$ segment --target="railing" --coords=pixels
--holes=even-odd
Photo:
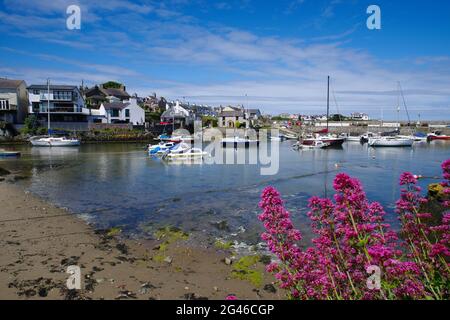
[[[49,110],[51,114],[52,113],[82,113],[82,107],[77,107],[71,106],[67,107],[57,106],[50,106]],[[35,108],[33,108],[33,112],[46,113],[47,113],[48,108],[46,106],[44,107],[40,106],[39,109]]]
[[[72,101],[73,99],[73,98],[72,94],[67,95],[65,94],[56,94],[50,93],[50,95],[49,97],[51,101]],[[40,96],[40,100],[48,100],[48,94],[46,93],[41,93]]]

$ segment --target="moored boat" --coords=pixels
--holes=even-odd
[[[305,145],[313,145],[317,142],[321,142],[329,144],[329,146],[342,146],[346,139],[328,134],[326,135],[321,135],[311,136],[304,139],[303,138],[302,144]]]
[[[259,141],[260,140],[247,138],[233,137],[222,138],[222,143],[223,147],[234,147],[243,146],[248,147],[254,145],[259,145]]]
[[[323,149],[329,147],[330,147],[330,143],[325,142],[318,140],[316,140],[311,143],[313,144],[304,144],[299,142],[293,145],[294,148],[303,149]]]
[[[165,153],[176,146],[176,143],[172,142],[162,142],[158,144],[157,145],[149,146],[148,151],[150,156],[151,155],[164,154]]]
[[[410,147],[414,144],[414,140],[409,138],[393,137],[377,137],[375,138],[370,138],[368,144],[369,142],[369,146],[374,147]]]
[[[181,152],[176,153],[171,151],[167,153],[163,156],[163,159],[169,160],[180,159],[195,159],[202,158],[209,155],[208,154],[208,153],[198,148],[189,148],[188,150]]]
[[[42,147],[65,147],[78,146],[80,145],[80,141],[81,140],[64,137],[33,137],[29,139],[31,140],[30,141],[33,146]]]
[[[450,140],[450,136],[446,135],[443,135],[441,132],[437,131],[429,134],[428,135],[427,139],[430,141],[438,140],[442,140],[446,141]]]
[[[15,157],[20,157],[21,153],[17,151],[10,151],[4,150],[0,150],[0,157],[4,158]]]

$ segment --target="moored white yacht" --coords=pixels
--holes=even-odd
[[[369,146],[374,147],[410,147],[413,145],[414,141],[413,139],[409,138],[393,137],[387,136],[385,137],[381,137],[369,138]]]
[[[34,137],[30,138],[30,141],[33,146],[44,147],[62,147],[75,146],[79,146],[81,142],[77,139],[73,139],[64,137],[54,137],[48,136],[50,137]]]

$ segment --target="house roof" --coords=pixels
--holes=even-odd
[[[77,90],[78,88],[77,86],[69,85],[50,85],[50,89],[53,90],[68,90],[72,91],[73,90]],[[49,87],[45,84],[43,85],[31,85],[26,89],[31,90],[47,90],[48,88]]]
[[[125,90],[116,88],[104,88],[101,86],[94,86],[94,87],[87,90],[86,90],[85,94],[87,98],[92,98],[97,99],[101,96],[104,97],[108,96],[112,96],[117,97],[123,99],[127,99],[131,97]]]
[[[217,115],[220,117],[240,117],[244,116],[244,113],[240,110],[236,110],[234,111],[223,111]]]
[[[14,80],[10,79],[0,78],[0,88],[7,89],[14,89],[20,86],[22,82],[25,82],[22,80]]]
[[[106,110],[115,109],[121,110],[127,108],[130,104],[131,103],[114,102],[112,103],[104,103],[102,104]]]

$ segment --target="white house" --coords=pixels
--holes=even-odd
[[[78,87],[70,85],[50,85],[49,87],[43,83],[42,85],[32,85],[27,88],[29,97],[29,113],[34,114],[41,120],[47,121],[48,111],[49,111],[52,122],[88,122],[89,110],[85,108],[84,100]]]
[[[188,126],[194,122],[195,118],[194,114],[193,114],[189,111],[183,107],[181,106],[179,101],[175,101],[177,102],[172,106],[166,105],[166,110],[161,116],[161,120],[162,122],[173,123],[177,125],[180,125],[180,127],[184,127]]]
[[[143,125],[145,122],[145,113],[144,109],[139,106],[135,98],[131,98],[130,100],[121,102],[119,101],[104,103],[101,104],[99,110],[92,110],[92,117],[94,118],[94,122],[98,122],[110,124],[115,123],[130,123],[134,125]]]
[[[359,121],[369,121],[370,119],[370,118],[367,114],[363,113],[355,112],[356,113],[352,113],[351,116],[352,120]]]

